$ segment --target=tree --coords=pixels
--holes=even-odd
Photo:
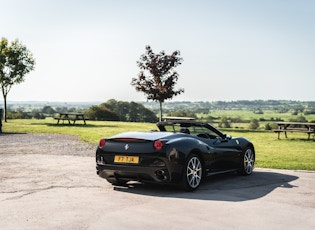
[[[218,126],[221,128],[230,128],[231,127],[228,117],[224,116],[221,118],[221,120]]]
[[[257,119],[253,119],[250,121],[249,128],[250,129],[257,130],[255,129],[259,128],[259,123]]]
[[[119,118],[116,113],[107,108],[103,105],[99,105],[97,106],[93,106],[88,109],[85,113],[89,118],[91,120],[106,121],[104,120],[113,121],[118,121],[119,119]]]
[[[5,122],[7,121],[6,117],[7,111],[7,96],[11,89],[14,84],[18,84],[24,81],[25,75],[34,69],[35,64],[35,60],[31,52],[23,45],[17,40],[14,41],[9,44],[8,40],[6,38],[2,38],[0,44],[0,83],[4,100],[4,118]]]
[[[117,100],[111,99],[106,102],[101,104],[101,106],[103,106],[109,109],[118,115],[120,121],[127,121],[138,122],[136,121],[145,122],[156,122],[157,118],[154,112],[146,108],[141,104],[133,102],[115,101]]]
[[[44,106],[41,112],[45,114],[53,115],[53,114],[57,112],[50,106]]]
[[[171,112],[167,114],[168,116],[179,117],[188,117],[197,118],[197,116],[193,113],[195,112],[190,111],[186,112],[188,111],[180,110],[176,110],[178,111]]]
[[[178,79],[178,73],[173,69],[182,63],[182,59],[179,51],[175,51],[170,55],[166,55],[164,51],[162,51],[158,54],[155,54],[152,50],[150,46],[146,46],[146,54],[141,55],[140,59],[137,63],[141,71],[138,75],[138,78],[133,78],[131,84],[131,85],[135,87],[136,91],[142,92],[147,95],[147,100],[159,101],[160,107],[160,122],[162,118],[162,104],[166,99],[171,99],[175,96],[180,94],[184,92],[184,89],[174,90],[174,86]]]

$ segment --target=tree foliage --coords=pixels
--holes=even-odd
[[[194,118],[198,119],[197,118],[196,114],[190,111],[178,110],[179,111],[175,111],[167,114],[168,116],[177,117],[190,117]]]
[[[158,101],[160,104],[160,121],[162,117],[162,104],[166,99],[171,99],[175,96],[180,94],[184,92],[184,89],[180,89],[176,90],[174,88],[179,76],[177,72],[173,69],[181,64],[183,59],[180,56],[180,51],[175,51],[170,55],[166,55],[164,50],[157,54],[153,52],[150,46],[146,46],[146,50],[145,54],[141,55],[140,59],[137,63],[141,71],[138,75],[138,78],[133,78],[131,84],[135,87],[136,91],[142,92],[146,94],[147,100]]]
[[[41,112],[45,114],[53,115],[53,114],[57,112],[50,106],[44,106]]]
[[[143,122],[156,122],[157,120],[155,113],[150,110],[146,108],[141,104],[135,102],[131,102],[117,101],[113,99],[111,99],[106,102],[102,104],[104,106],[108,108],[119,116],[119,120],[121,121],[136,122],[138,121]]]
[[[259,128],[259,123],[258,119],[253,119],[250,121],[249,128],[250,129],[251,129],[255,130]]]
[[[89,117],[90,120],[94,120],[103,121],[107,120],[108,121],[118,121],[119,119],[119,117],[113,112],[107,108],[101,105],[97,105],[99,106],[93,106],[88,109],[85,113],[85,115]]]
[[[231,126],[230,122],[228,118],[229,117],[223,116],[220,121],[219,125],[217,125],[221,128],[230,128]]]
[[[35,60],[31,52],[23,45],[17,40],[13,41],[10,44],[6,38],[2,38],[0,42],[0,83],[2,92],[4,99],[4,117],[6,122],[6,116],[7,106],[6,99],[7,101],[7,96],[11,89],[14,84],[18,84],[24,81],[25,75],[34,69],[35,64]]]
[[[151,111],[140,104],[133,102],[128,102],[118,101],[111,99],[106,102],[99,105],[90,107],[85,113],[91,120],[108,120],[117,121],[140,122],[156,122],[157,118],[155,114]]]

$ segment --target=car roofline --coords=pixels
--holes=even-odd
[[[208,126],[208,128],[212,130],[222,137],[224,137],[224,133],[223,133],[210,124],[206,122],[202,122],[194,120],[170,120],[166,121],[161,121],[156,123],[157,126],[160,130],[161,132],[164,128],[164,126],[169,125],[173,125],[173,126],[177,124],[183,126],[183,127],[198,126]],[[160,128],[163,127],[163,129]]]

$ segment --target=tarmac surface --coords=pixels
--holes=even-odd
[[[194,192],[185,192],[173,187],[150,185],[135,183],[126,187],[115,187],[96,175],[94,153],[96,148],[85,144],[72,137],[56,135],[3,134],[0,137],[0,229],[101,229],[251,229],[315,229],[315,172],[284,170],[277,170],[256,168],[252,176],[239,176],[235,174],[228,174],[210,177]]]

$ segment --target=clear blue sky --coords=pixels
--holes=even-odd
[[[184,61],[177,69],[180,76],[176,88],[184,88],[186,92],[173,98],[173,101],[196,101],[276,99],[299,100],[315,100],[315,0],[196,0],[192,1],[184,0],[88,0],[0,0],[0,36],[5,37],[11,41],[17,38],[32,52],[36,59],[36,70],[28,74],[22,84],[14,86],[8,96],[8,101],[106,101],[112,98],[125,101],[146,101],[145,95],[136,91],[130,84],[132,77],[137,77],[139,70],[136,63],[145,51],[145,46],[150,45],[156,54],[162,50],[169,54],[178,49]]]

